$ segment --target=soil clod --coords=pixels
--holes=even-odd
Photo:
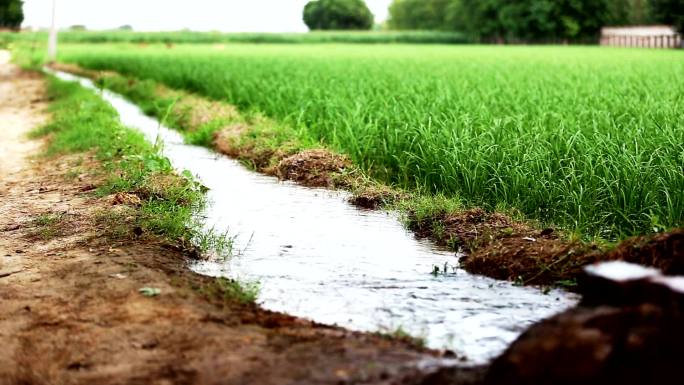
[[[681,382],[679,357],[684,353],[684,334],[682,330],[684,289],[675,284],[683,277],[663,277],[657,270],[621,263],[610,262],[600,267],[607,274],[598,274],[588,269],[580,283],[579,290],[585,294],[582,302],[579,306],[535,325],[526,332],[500,357],[492,365],[484,383],[493,385],[520,384],[635,384],[677,384]]]
[[[352,164],[346,157],[326,150],[319,149],[317,150],[307,150],[283,159],[276,168],[276,174],[280,179],[293,181],[306,186],[313,187],[334,187],[334,181],[333,176],[343,171]]]

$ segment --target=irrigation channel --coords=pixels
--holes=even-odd
[[[298,186],[250,171],[234,160],[202,147],[187,145],[179,133],[164,127],[156,120],[144,115],[138,107],[116,94],[105,90],[100,93],[118,112],[124,125],[141,130],[150,141],[162,140],[165,154],[177,169],[191,171],[209,190],[210,208],[207,212],[206,227],[236,235],[234,248],[241,253],[225,261],[208,261],[193,263],[190,268],[199,273],[212,276],[226,276],[245,281],[257,281],[260,286],[259,303],[266,309],[283,312],[327,324],[335,324],[355,330],[392,332],[400,328],[408,334],[425,339],[427,346],[437,349],[449,349],[473,364],[484,363],[498,355],[531,324],[574,305],[578,297],[556,289],[545,294],[539,288],[519,287],[510,283],[473,275],[457,268],[457,256],[437,249],[428,242],[418,240],[400,224],[396,214],[378,211],[362,211],[346,203],[346,193]],[[99,89],[90,80],[65,73],[49,71],[64,80],[78,81],[86,88]],[[439,266],[440,274],[432,274],[435,266]]]

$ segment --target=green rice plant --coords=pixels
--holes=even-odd
[[[532,47],[381,45],[373,46],[328,44],[304,45],[232,45],[220,51],[213,46],[142,47],[115,45],[65,45],[60,59],[93,69],[112,70],[146,81],[151,80],[235,105],[246,114],[263,114],[292,129],[285,131],[302,143],[321,143],[350,157],[357,165],[377,179],[408,190],[429,194],[440,194],[467,207],[480,206],[490,210],[506,207],[548,226],[591,237],[614,239],[653,231],[653,222],[661,229],[684,225],[684,84],[684,58],[680,51],[581,47]]]

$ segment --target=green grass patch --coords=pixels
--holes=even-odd
[[[232,252],[232,239],[226,234],[218,234],[204,230],[198,214],[205,206],[205,187],[200,184],[188,173],[177,174],[168,159],[161,154],[160,149],[146,141],[141,133],[121,125],[115,110],[91,91],[85,89],[76,83],[66,82],[51,77],[48,88],[48,97],[53,101],[50,107],[53,120],[32,133],[34,137],[50,135],[49,144],[45,152],[46,156],[93,151],[102,165],[106,181],[95,191],[100,197],[123,193],[134,196],[139,204],[133,212],[121,213],[113,210],[101,214],[100,222],[111,229],[110,235],[123,236],[125,232],[137,227],[162,237],[170,242],[188,247],[199,248],[199,253],[215,253],[227,258]],[[132,223],[128,219],[132,214],[135,219]]]
[[[378,337],[394,341],[398,340],[409,344],[417,349],[426,349],[426,337],[415,337],[410,334],[401,326],[394,329],[387,329],[381,332],[373,333]]]
[[[34,229],[31,234],[43,240],[49,240],[57,237],[63,234],[65,229],[67,217],[66,213],[54,213],[50,212],[48,213],[42,214],[34,218],[31,222],[31,224]]]
[[[231,279],[223,278],[219,278],[199,288],[197,291],[211,299],[222,301],[230,301],[237,300],[242,303],[247,304],[254,303],[258,295],[259,287],[257,283],[242,283]]]

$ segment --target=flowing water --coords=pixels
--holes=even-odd
[[[356,330],[393,332],[400,329],[415,337],[424,338],[428,347],[452,350],[473,364],[486,362],[502,352],[530,324],[575,305],[577,296],[556,290],[545,294],[538,288],[517,287],[510,283],[473,275],[456,268],[458,256],[437,249],[428,242],[418,240],[403,228],[395,214],[378,211],[363,211],[346,204],[346,193],[301,187],[250,171],[234,160],[198,146],[186,145],[179,133],[161,126],[157,120],[145,116],[137,107],[116,94],[103,90],[102,95],[119,113],[124,124],[142,131],[150,141],[162,140],[165,154],[177,169],[192,171],[209,190],[210,207],[207,213],[207,226],[236,235],[236,248],[242,253],[226,261],[198,262],[190,267],[198,273],[258,282],[260,286],[259,302],[264,308]],[[86,87],[96,88],[91,81],[64,73],[55,73],[61,79],[79,81]],[[439,266],[440,274],[432,275],[434,266]]]

